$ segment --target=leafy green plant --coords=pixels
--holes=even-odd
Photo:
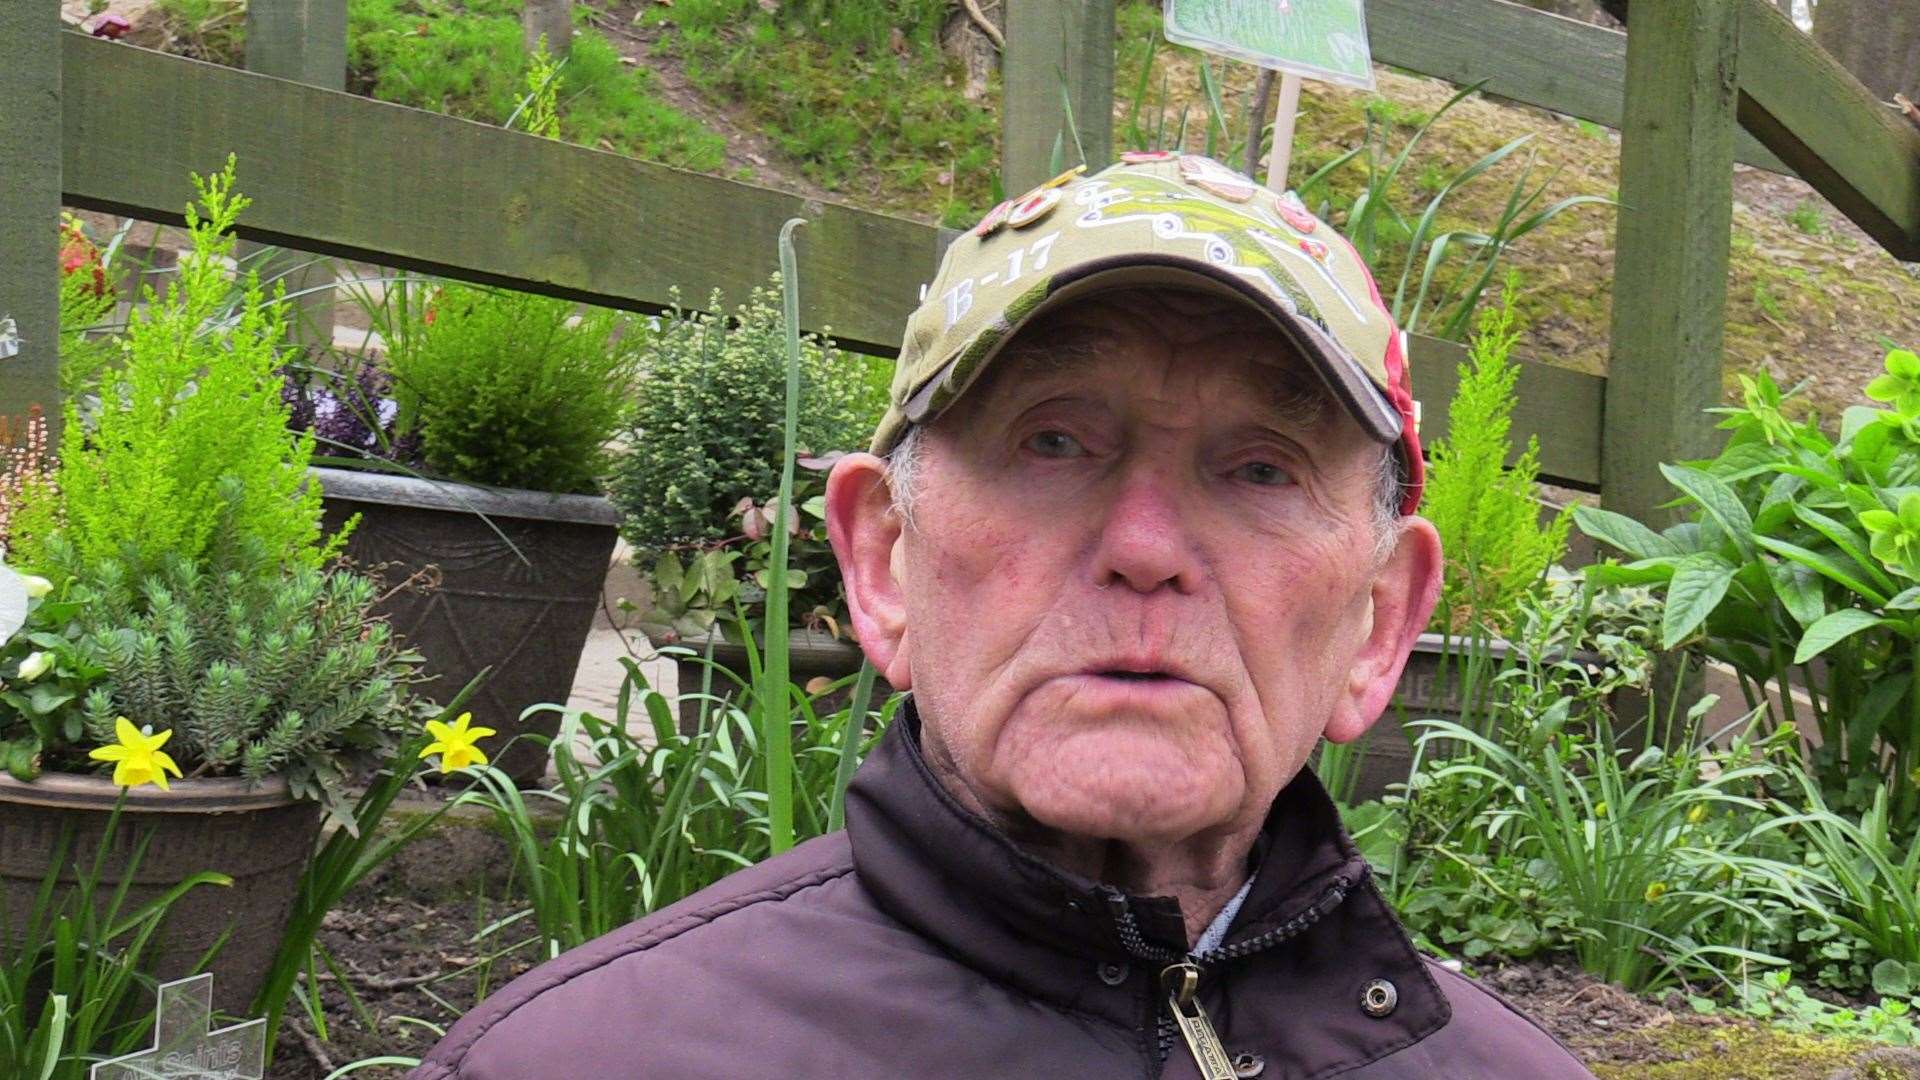
[[[322,540],[319,490],[306,481],[313,440],[289,436],[277,367],[286,324],[278,304],[270,303],[254,272],[246,276],[245,303],[231,312],[225,268],[236,244],[230,230],[249,201],[235,192],[232,158],[222,173],[194,180],[199,199],[185,210],[191,247],[181,258],[178,276],[163,297],[150,290],[121,335],[122,358],[100,372],[97,396],[66,405],[67,450],[61,457],[55,488],[38,488],[13,509],[13,561],[32,568],[46,561],[50,538],[57,532],[79,557],[59,569],[78,574],[137,549],[145,554],[134,575],[152,573],[162,553],[192,561],[208,560],[217,550],[263,552],[290,565],[319,567],[343,537]],[[218,335],[203,332],[209,321],[229,314]]]
[[[1787,398],[1766,373],[1741,377],[1743,404],[1716,410],[1729,437],[1720,455],[1708,460],[1661,467],[1691,518],[1658,532],[1616,513],[1581,507],[1575,519],[1586,534],[1623,552],[1631,562],[1592,569],[1597,580],[1653,584],[1663,595],[1662,646],[1687,645],[1734,668],[1750,707],[1765,709],[1776,723],[1797,724],[1803,711],[1786,684],[1803,687],[1821,741],[1811,760],[1829,802],[1851,812],[1871,806],[1875,787],[1888,786],[1896,831],[1906,833],[1920,817],[1920,688],[1915,678],[1920,642],[1920,564],[1912,557],[1920,506],[1910,490],[1920,479],[1920,356],[1896,349],[1867,393],[1894,409],[1848,408],[1836,441],[1813,418],[1793,419],[1782,410]]]
[[[1519,599],[1538,587],[1548,568],[1563,555],[1571,517],[1564,511],[1543,527],[1534,485],[1539,469],[1538,437],[1531,437],[1512,465],[1511,421],[1519,368],[1508,359],[1521,331],[1515,326],[1512,303],[1515,286],[1510,278],[1502,306],[1484,311],[1449,409],[1449,436],[1433,443],[1423,513],[1438,529],[1446,562],[1441,599],[1434,618],[1435,630],[1459,633],[1480,626],[1498,634],[1513,620]]]
[[[816,715],[809,700],[796,693],[790,710],[766,706],[740,675],[709,663],[703,666],[705,688],[683,687],[682,695],[700,700],[699,718],[687,734],[677,729],[678,703],[650,687],[637,665],[625,660],[627,670],[611,718],[567,711],[550,747],[556,784],[545,791],[521,792],[501,773],[480,769],[481,787],[467,797],[491,810],[510,844],[543,956],[556,955],[690,894],[773,853],[771,794],[765,786],[767,745],[762,736],[762,713],[785,722],[798,713],[790,816],[800,840],[838,828],[845,784],[896,708],[869,709],[873,673],[861,673],[852,703],[832,715]],[[521,921],[516,916],[491,929],[489,936],[502,936]],[[540,804],[554,806],[554,826],[543,823]]]
[[[146,1044],[153,1010],[135,1008],[155,982],[139,972],[141,960],[172,905],[194,887],[231,885],[227,876],[206,871],[185,876],[158,897],[130,910],[126,895],[144,860],[152,831],[136,837],[125,868],[116,882],[108,880],[105,864],[113,836],[121,827],[125,792],[112,810],[91,858],[73,848],[72,828],[63,831],[32,903],[22,913],[0,908],[0,990],[0,1074],[36,1080],[83,1080],[97,1058],[133,1052]],[[73,880],[61,882],[72,858]]]
[[[1878,1004],[1856,1009],[1839,1006],[1813,996],[1794,983],[1791,970],[1775,970],[1738,985],[1731,1007],[1723,1007],[1712,999],[1692,994],[1687,1000],[1696,1012],[1710,1015],[1729,1012],[1760,1019],[1784,1029],[1839,1037],[1857,1038],[1901,1046],[1920,1046],[1920,1026],[1916,1026],[1913,1013],[1920,1008],[1920,994],[1903,980],[1899,992],[1885,991]]]
[[[385,359],[398,409],[396,432],[415,435],[429,471],[450,480],[563,493],[594,493],[608,466],[607,443],[616,433],[638,357],[633,344],[623,335],[624,317],[608,309],[588,309],[578,316],[571,302],[519,293],[450,284],[441,287],[423,331],[390,351]]]

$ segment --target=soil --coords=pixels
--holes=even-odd
[[[535,946],[504,947],[527,936],[517,924],[478,942],[475,935],[513,913],[506,846],[476,820],[448,820],[354,891],[326,921],[321,938],[358,1000],[358,1010],[334,975],[323,975],[320,997],[325,1010],[326,1038],[319,1038],[301,1015],[288,1018],[267,1080],[323,1080],[340,1065],[381,1055],[422,1057],[460,1014],[534,964]],[[1629,993],[1568,966],[1537,962],[1499,966],[1478,973],[1484,985],[1498,992],[1575,1052],[1601,1080],[1920,1080],[1920,1051],[1788,1034],[1747,1020],[1695,1014],[1677,992],[1658,1000]],[[367,1080],[398,1078],[405,1067],[375,1065],[352,1074]]]

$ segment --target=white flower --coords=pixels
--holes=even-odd
[[[46,578],[33,575],[21,575],[21,581],[29,598],[36,599],[45,597],[52,589],[52,583]]]
[[[18,677],[22,682],[31,683],[44,675],[54,667],[54,658],[46,651],[33,651],[20,662]]]

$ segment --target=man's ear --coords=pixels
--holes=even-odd
[[[1443,564],[1441,543],[1432,523],[1418,516],[1402,519],[1394,551],[1375,576],[1370,592],[1372,623],[1325,730],[1327,740],[1340,744],[1356,740],[1372,726],[1388,706],[1411,649],[1427,625],[1439,597]]]
[[[826,498],[828,534],[842,573],[850,615],[859,643],[879,674],[897,691],[911,688],[904,596],[900,580],[903,575],[903,523],[894,511],[883,460],[869,453],[850,453],[837,460],[828,479]]]

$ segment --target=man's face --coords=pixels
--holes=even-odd
[[[1256,827],[1273,797],[1295,774],[1320,736],[1352,740],[1377,717],[1438,589],[1438,548],[1429,525],[1414,518],[1385,564],[1377,558],[1373,501],[1383,449],[1319,392],[1314,377],[1272,328],[1251,311],[1193,297],[1121,292],[1063,309],[1023,332],[978,384],[927,430],[912,528],[887,527],[868,479],[876,461],[842,462],[830,491],[830,519],[864,646],[895,686],[914,690],[930,757],[997,818],[1076,836],[1162,843]]]

